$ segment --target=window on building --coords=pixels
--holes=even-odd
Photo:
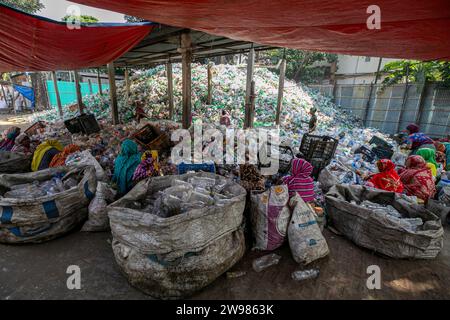
[[[365,57],[365,62],[370,62],[371,58],[372,57]]]

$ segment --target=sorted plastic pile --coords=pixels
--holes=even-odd
[[[244,117],[244,111],[246,83],[246,67],[234,65],[217,65],[213,67],[213,83],[212,104],[207,106],[207,65],[192,64],[192,91],[193,119],[207,119],[212,122],[219,122],[220,110],[225,109],[230,112],[233,125],[242,126]],[[326,130],[331,127],[337,127],[353,128],[358,122],[342,110],[338,110],[328,97],[323,96],[315,91],[291,81],[286,81],[283,100],[283,108],[281,118],[281,128],[297,135],[302,132],[301,126],[304,130],[308,125],[300,123],[309,119],[308,111],[313,107],[318,108],[319,130]],[[131,77],[130,95],[127,99],[124,83],[118,84],[118,96],[119,112],[124,122],[129,121],[134,115],[133,101],[143,101],[147,114],[153,118],[160,119],[168,117],[168,102],[166,73],[164,66],[159,66],[144,72],[139,72]],[[255,126],[274,126],[278,89],[278,75],[266,68],[257,68],[254,72],[254,76],[256,92],[256,105]],[[87,112],[92,113],[99,119],[110,118],[109,96],[101,96],[97,94],[83,99]],[[175,120],[181,120],[182,91],[181,84],[181,64],[173,64]],[[57,111],[54,109],[40,114],[35,118],[52,122],[58,119]],[[63,109],[65,120],[77,116],[77,108],[73,106],[65,106]]]
[[[414,232],[418,230],[419,227],[423,225],[423,220],[420,218],[404,218],[401,213],[396,210],[395,208],[390,205],[385,206],[372,202],[366,200],[358,204],[361,206],[371,210],[375,214],[381,215],[397,223],[402,226],[406,229]],[[356,204],[353,200],[351,203]]]
[[[142,211],[155,214],[161,217],[166,218],[187,212],[191,210],[200,209],[210,206],[225,206],[234,195],[228,191],[225,184],[217,184],[216,180],[208,177],[192,177],[185,181],[174,179],[170,187],[166,189],[150,195],[142,202]]]
[[[285,84],[280,130],[282,144],[293,146],[294,150],[300,145],[302,137],[308,126],[305,122],[310,118],[308,111],[313,107],[317,109],[318,125],[314,134],[331,136],[340,139],[336,154],[336,158],[353,172],[372,173],[376,171],[375,165],[367,161],[360,155],[355,155],[355,150],[364,145],[368,145],[371,138],[375,135],[387,141],[397,148],[397,144],[375,129],[363,128],[361,121],[332,103],[331,99],[307,87],[288,80]],[[104,166],[111,167],[112,159],[117,155],[119,140],[130,134],[137,125],[133,122],[135,101],[143,102],[145,111],[151,118],[158,119],[168,118],[168,104],[166,71],[162,65],[145,71],[138,71],[131,78],[130,93],[127,97],[124,83],[118,84],[118,94],[119,114],[124,125],[113,127],[106,123],[110,117],[109,97],[96,95],[84,98],[85,111],[93,114],[99,119],[103,129],[101,134],[88,136],[74,136],[73,143],[89,146],[97,160]],[[232,127],[241,127],[244,119],[244,105],[246,85],[246,68],[238,65],[213,65],[213,80],[212,105],[207,105],[207,65],[192,64],[192,109],[194,122],[200,120],[218,125],[221,110],[225,109],[231,114]],[[255,68],[254,77],[256,91],[255,126],[274,127],[278,90],[278,75],[267,68]],[[173,64],[175,120],[180,121],[182,109],[181,64]],[[36,115],[34,120],[58,121],[57,110],[50,110]],[[64,111],[66,119],[77,116],[77,106],[65,106]],[[347,174],[347,176],[341,178],[342,182],[360,183],[355,175]],[[399,164],[403,164],[404,158],[398,151],[394,156]],[[65,136],[63,130],[57,129],[51,135]],[[173,127],[174,122],[160,121],[163,126]],[[168,174],[174,170],[167,170]],[[60,129],[62,124],[60,120],[59,124]]]
[[[37,197],[47,196],[56,194],[70,189],[77,186],[78,182],[75,178],[71,177],[62,182],[62,177],[56,176],[51,179],[43,182],[35,181],[31,183],[16,185],[12,186],[10,190],[6,192],[3,196],[5,198],[21,198],[19,199],[29,198],[33,199]]]

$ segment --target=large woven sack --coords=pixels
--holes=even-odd
[[[120,199],[107,207],[111,230],[113,237],[120,242],[136,249],[143,254],[165,254],[169,260],[183,256],[188,252],[197,252],[205,248],[216,240],[238,229],[242,223],[245,205],[246,191],[239,185],[216,174],[202,172],[190,174],[159,177],[144,180],[137,184],[130,192]],[[144,199],[148,195],[166,189],[171,186],[174,179],[186,181],[191,177],[206,177],[216,179],[217,183],[226,184],[229,191],[234,195],[226,206],[210,206],[193,210],[167,218],[163,218],[151,213],[139,211],[139,209],[132,209],[136,201]]]
[[[410,202],[395,193],[360,186],[336,185],[326,194],[326,209],[334,227],[352,241],[359,245],[393,258],[406,258],[429,259],[435,258],[442,248],[444,231],[439,217],[424,207]],[[385,205],[391,205],[405,217],[410,218],[421,218],[424,223],[422,227],[415,231],[405,227],[396,219],[392,219],[385,215],[377,214],[369,209],[349,202],[354,201],[358,203],[365,200]]]
[[[289,198],[289,194],[287,185],[272,186],[270,189],[263,192],[253,191],[251,194],[251,217],[252,229],[254,240],[254,249],[261,250],[274,250],[281,246],[285,239],[290,218],[290,210],[288,204]]]
[[[77,186],[65,191],[53,195],[43,196],[31,199],[9,198],[0,198],[1,215],[0,216],[0,242],[5,243],[18,243],[41,242],[55,238],[64,234],[70,231],[86,218],[87,214],[87,208],[95,193],[97,182],[94,168],[90,167],[83,169],[72,169],[65,167],[58,167],[35,172],[20,174],[4,174],[0,175],[0,187],[2,194],[12,186],[21,184],[30,183],[34,181],[43,181],[51,179],[55,174],[66,173],[65,177],[72,176],[79,178],[79,182]]]
[[[290,205],[294,210],[288,228],[288,238],[289,244],[294,260],[298,263],[306,265],[329,254],[329,249],[326,241],[319,227],[314,213],[311,207],[306,204],[300,196],[297,193],[290,201]]]
[[[86,221],[81,230],[87,232],[100,232],[109,230],[109,220],[107,212],[107,205],[113,201],[116,194],[116,191],[105,182],[98,181],[97,186],[96,192],[95,196],[89,205],[88,210],[88,221]]]
[[[113,240],[112,245],[116,261],[131,285],[156,298],[168,299],[181,298],[186,297],[203,288],[212,282],[241,259],[245,251],[245,241],[243,231],[240,229],[216,240],[203,249],[197,252],[190,252],[174,260],[166,260],[166,257],[155,254],[143,254],[134,248],[126,245],[117,240]]]
[[[6,151],[0,151],[0,173],[22,173],[31,171],[31,162],[32,158],[31,155],[27,155],[19,153],[12,152]]]

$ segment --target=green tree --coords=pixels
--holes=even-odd
[[[394,61],[389,63],[384,66],[383,71],[387,75],[383,81],[383,87],[387,87],[396,84],[405,82],[407,80],[412,83],[439,82],[441,86],[450,87],[450,62],[442,61],[428,61],[424,62],[412,60],[401,60],[399,61]]]
[[[284,55],[286,59],[286,77],[294,80],[298,82],[313,83],[322,80],[329,69],[329,66],[324,65],[320,65],[320,62],[326,62],[331,63],[337,61],[337,55],[319,52],[307,51],[292,49],[276,49],[260,53],[260,59],[268,59],[272,64],[276,64]]]
[[[0,4],[3,4],[16,9],[29,13],[33,14],[41,10],[46,7],[39,1],[41,0],[0,0]]]
[[[71,21],[78,21],[78,20],[82,23],[97,23],[100,21],[95,17],[87,15],[75,16],[67,15],[62,18],[63,23],[64,22]]]

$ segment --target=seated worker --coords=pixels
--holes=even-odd
[[[306,203],[315,201],[314,182],[311,176],[313,170],[313,166],[307,161],[303,159],[297,158],[292,159],[291,171],[291,175],[283,178],[283,182],[288,186],[289,196],[292,197],[297,193]]]
[[[406,129],[408,136],[406,140],[407,145],[410,150],[411,148],[411,152],[410,155],[412,155],[416,154],[417,150],[423,148],[428,148],[435,149],[434,142],[431,138],[423,133],[419,132],[420,129],[418,125],[414,124],[409,124]]]
[[[433,177],[437,177],[437,171],[438,165],[436,161],[436,152],[434,149],[426,148],[422,148],[418,150],[417,149],[416,155],[418,155],[422,157],[426,162],[427,163],[427,167],[431,170]]]
[[[32,152],[31,141],[27,134],[23,133],[21,133],[15,140],[15,144],[10,151],[14,152],[26,154],[31,154]]]
[[[131,140],[127,139],[122,142],[119,156],[116,159],[114,165],[114,173],[112,178],[112,182],[116,183],[119,191],[118,193],[119,197],[124,195],[133,188],[134,184],[133,180],[133,176],[136,169],[141,162],[141,154],[139,153],[137,144]]]
[[[417,155],[413,155],[408,157],[405,163],[405,168],[399,169],[399,175],[408,196],[415,196],[420,199],[421,199],[426,203],[429,198],[433,198],[436,192],[436,189],[433,177],[431,171],[427,166],[426,162],[421,156]]]
[[[395,164],[391,160],[383,159],[376,162],[379,173],[373,174],[369,176],[365,186],[367,186],[391,192],[402,193],[404,188],[399,176],[395,170]]]
[[[436,161],[442,165],[443,170],[449,170],[450,152],[450,143],[445,142],[435,141],[436,153]]]
[[[140,123],[141,119],[145,118],[149,118],[147,114],[145,112],[144,107],[143,109],[144,104],[143,102],[138,100],[138,101],[135,102],[135,118],[138,123]]]
[[[15,144],[15,142],[16,138],[20,135],[21,129],[17,127],[10,127],[4,134],[4,139],[0,141],[0,150],[5,151],[11,151]]]
[[[311,117],[309,123],[309,133],[311,133],[315,131],[317,127],[317,119],[316,112],[317,110],[314,106],[312,109],[311,107],[309,114],[310,112]]]
[[[220,125],[224,125],[228,127],[229,125],[230,127],[231,123],[230,117],[226,111],[227,110],[222,110],[221,116],[220,119]]]
[[[39,145],[38,145],[33,155],[32,163],[31,165],[31,169],[33,172],[49,168],[49,166],[54,156],[58,155],[63,149],[63,147],[58,140],[47,140]]]

